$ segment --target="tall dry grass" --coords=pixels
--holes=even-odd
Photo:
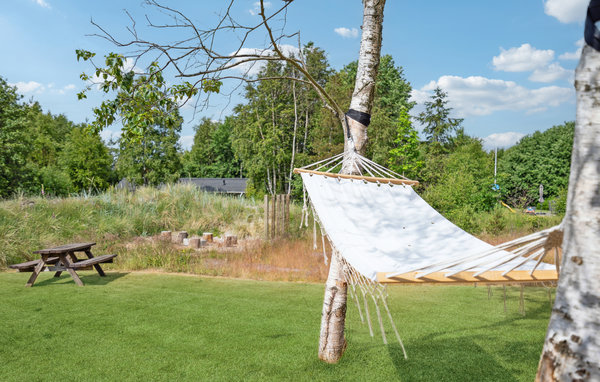
[[[167,272],[182,272],[202,275],[277,281],[303,281],[316,282],[325,280],[327,273],[327,267],[324,263],[321,247],[313,251],[312,242],[306,239],[283,239],[270,242],[255,239],[241,242],[237,248],[228,248],[216,247],[211,249],[199,251],[172,245],[171,243],[159,240],[138,240],[132,243],[120,243],[107,247],[106,250],[118,254],[115,265],[118,269],[135,271],[144,270],[151,270]]]
[[[113,242],[127,242],[138,236],[144,237],[154,235],[163,230],[187,230],[191,235],[212,232],[217,236],[229,231],[241,238],[260,236],[263,228],[263,205],[251,199],[205,193],[190,185],[170,185],[160,188],[141,188],[133,193],[121,190],[112,190],[96,196],[81,196],[65,198],[28,198],[20,197],[0,202],[0,270],[8,264],[33,259],[32,250],[73,242],[92,241],[100,243]],[[292,219],[299,215],[299,207],[293,207],[291,211]]]
[[[119,255],[113,268],[128,270],[158,270],[170,272],[185,272],[206,275],[271,280],[300,281],[322,281],[327,277],[321,249],[314,250],[310,233],[299,229],[300,206],[292,204],[290,230],[287,238],[271,242],[261,242],[264,214],[262,202],[250,199],[205,193],[190,185],[172,185],[159,188],[142,188],[133,193],[125,191],[111,190],[100,195],[50,199],[21,197],[0,202],[0,269],[5,269],[6,265],[36,258],[32,250],[73,242],[93,241],[98,243],[94,250],[96,254],[115,253]],[[478,228],[470,231],[491,244],[498,244],[559,223],[561,216],[529,216],[498,208],[490,213],[479,213],[468,215],[469,223]],[[218,248],[199,252],[154,239],[161,230],[186,230],[192,235],[210,231],[216,236],[229,232],[238,235],[241,241],[240,246],[234,250]],[[553,262],[554,254],[549,254],[547,262]]]

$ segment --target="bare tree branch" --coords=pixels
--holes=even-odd
[[[133,16],[128,11],[124,11],[132,22],[126,29],[132,39],[122,41],[93,20],[90,21],[100,32],[92,35],[107,40],[118,48],[131,49],[124,57],[133,59],[136,65],[149,55],[152,61],[158,61],[161,73],[171,71],[176,78],[195,79],[192,84],[198,88],[202,88],[205,80],[218,81],[230,80],[251,83],[267,80],[291,80],[312,86],[326,107],[343,121],[343,112],[336,102],[312,76],[303,56],[299,32],[285,33],[287,10],[294,0],[285,0],[282,5],[271,14],[266,14],[264,0],[260,1],[259,20],[254,24],[245,25],[237,21],[232,15],[236,0],[230,0],[213,27],[200,27],[181,11],[160,3],[156,0],[148,0],[144,3],[168,18],[162,22],[154,19],[146,14],[147,27],[154,29],[177,29],[189,34],[178,41],[166,43],[148,40],[142,37]],[[277,61],[287,63],[292,66],[301,74],[299,78],[286,76],[264,77],[254,75],[256,66],[269,61]],[[298,54],[285,54],[280,47],[283,42],[292,38],[297,38]],[[263,47],[249,47],[249,39],[256,37],[263,29],[266,41]],[[218,41],[237,41],[236,46],[227,53],[218,50]],[[279,32],[276,36],[270,23],[281,17]],[[207,107],[208,103],[197,100],[194,107]],[[222,95],[231,99],[233,91]],[[240,70],[242,74],[232,74],[231,70]],[[239,89],[239,84],[233,88]],[[209,99],[209,93],[204,98]]]

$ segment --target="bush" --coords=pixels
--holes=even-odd
[[[66,196],[73,191],[73,186],[69,175],[63,171],[55,167],[45,167],[39,170],[39,176],[41,184],[40,187],[40,193],[43,185],[44,194],[48,196]]]

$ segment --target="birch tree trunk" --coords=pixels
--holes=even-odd
[[[575,78],[575,86],[577,93],[577,114],[564,231],[563,249],[564,253],[556,297],[537,374],[536,381],[600,381],[600,52],[585,44]]]
[[[363,19],[361,43],[355,87],[352,98],[350,108],[346,116],[340,116],[345,135],[345,153],[354,150],[363,155],[367,139],[367,127],[369,123],[380,56],[382,32],[383,12],[386,0],[363,0]],[[338,256],[333,255],[326,284],[322,315],[319,346],[319,359],[329,363],[336,363],[341,358],[346,347],[346,342],[344,332],[347,301],[347,284],[344,279],[343,266]],[[354,173],[352,163],[344,163],[341,173]]]
[[[298,121],[298,115],[297,100],[295,88],[296,83],[292,81],[292,89],[294,105],[294,118],[293,135],[292,150],[292,154],[290,164],[290,168],[288,180],[288,185],[287,194],[291,194],[292,179],[295,159],[296,147],[296,140]]]

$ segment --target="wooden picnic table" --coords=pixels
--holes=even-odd
[[[33,272],[26,285],[28,287],[32,286],[40,273],[46,269],[50,271],[55,271],[54,277],[59,277],[63,271],[67,271],[79,287],[84,285],[75,270],[85,269],[89,269],[92,265],[99,275],[103,277],[106,275],[99,264],[111,262],[116,255],[105,255],[94,257],[91,251],[91,247],[97,244],[93,242],[69,244],[35,251],[33,253],[40,254],[41,259],[18,264],[11,265],[10,268],[17,269],[21,272],[26,272],[30,271]],[[88,259],[79,259],[76,255],[77,252],[84,252]]]

